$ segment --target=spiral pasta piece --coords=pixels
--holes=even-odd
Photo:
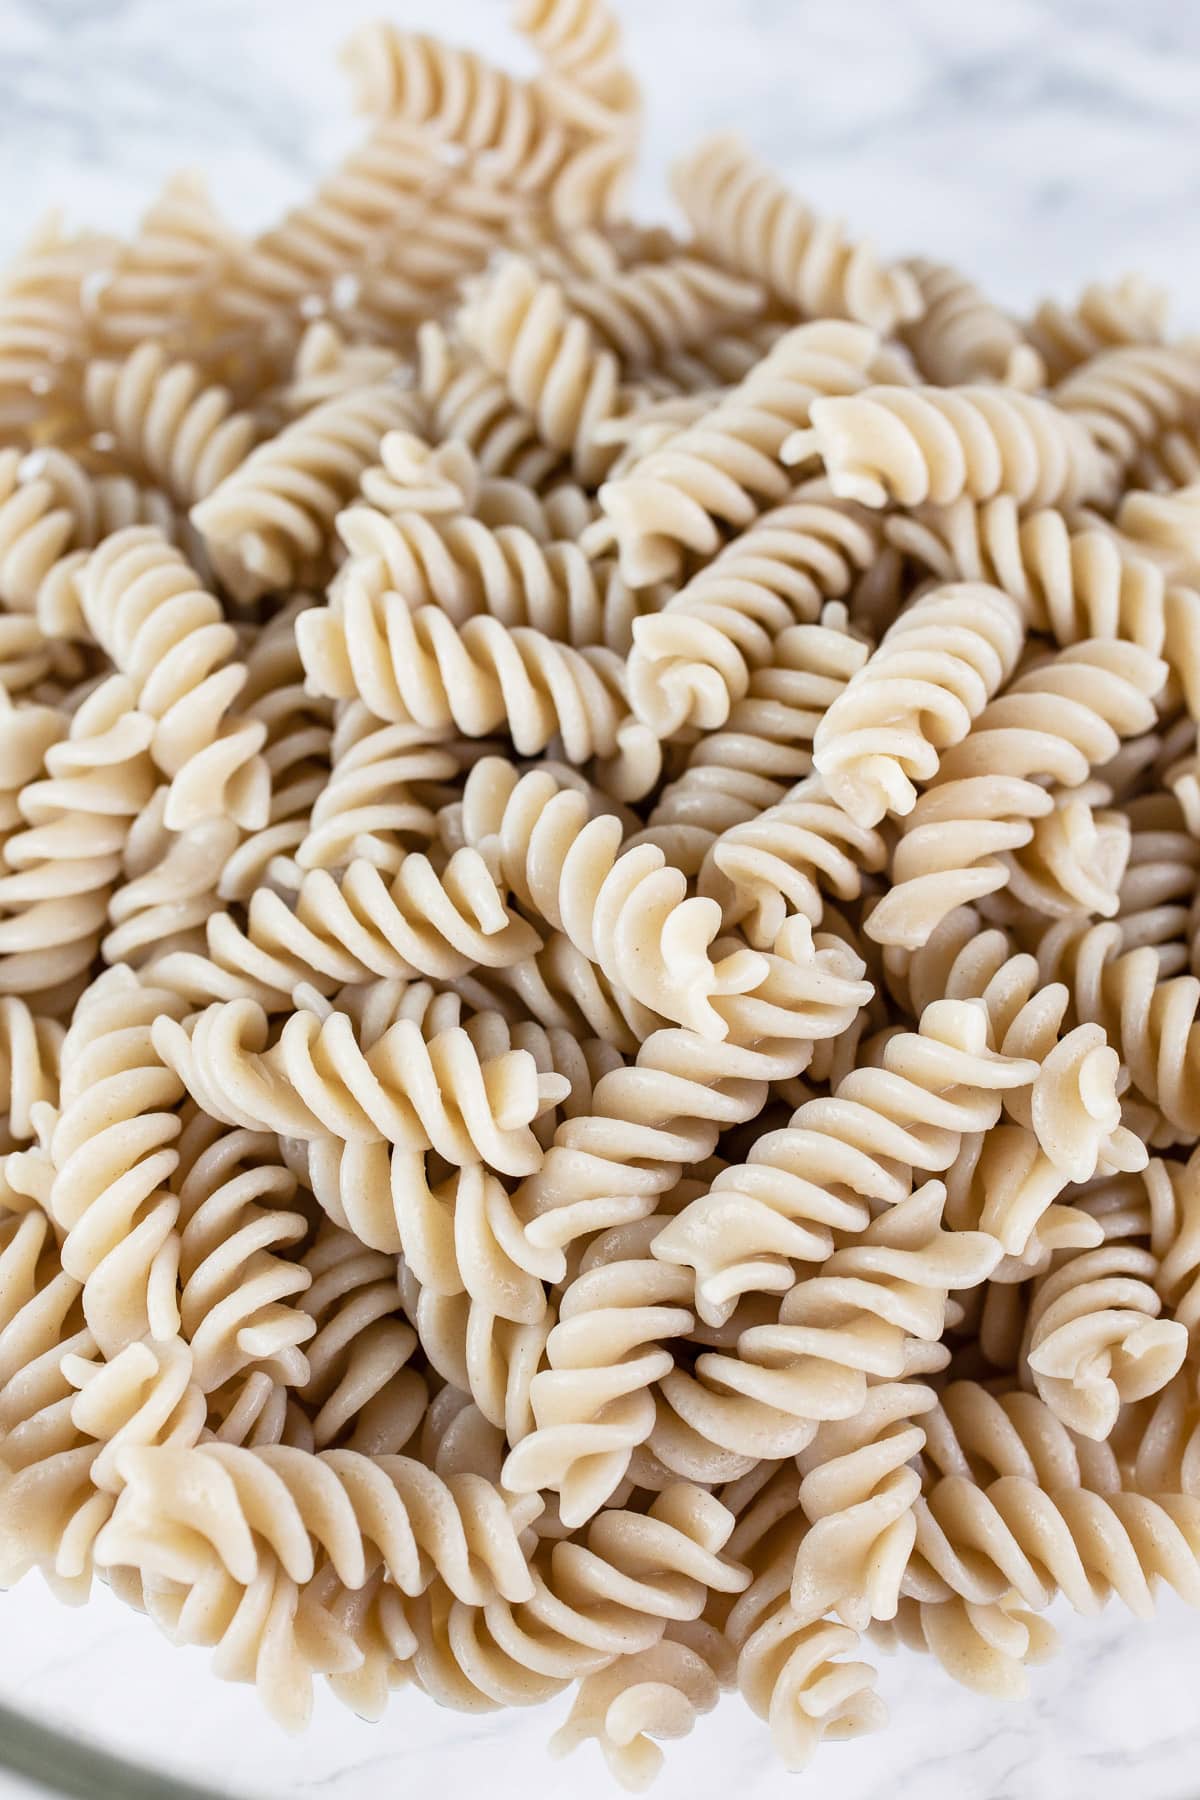
[[[1027,1667],[1049,1660],[1058,1648],[1057,1632],[1046,1620],[1010,1599],[989,1603],[973,1603],[954,1596],[931,1602],[903,1599],[895,1621],[872,1626],[870,1636],[890,1649],[899,1644],[912,1651],[930,1654],[950,1677],[975,1692],[1001,1699],[1024,1698],[1028,1692]]]
[[[679,1367],[659,1381],[662,1406],[649,1447],[666,1467],[722,1467],[731,1451],[739,1458],[795,1454],[810,1443],[821,1421],[851,1418],[866,1404],[869,1376],[893,1380],[943,1365],[940,1344],[950,1291],[984,1281],[1000,1258],[999,1246],[983,1234],[942,1229],[945,1185],[931,1180],[864,1228],[853,1226],[817,1273],[788,1286],[776,1324],[751,1324],[739,1334],[734,1352],[704,1351],[691,1374]],[[675,1259],[698,1224],[694,1212],[679,1238],[670,1227],[659,1237],[656,1253]],[[701,1300],[698,1287],[697,1307],[719,1317],[711,1299]],[[778,1285],[769,1269],[757,1281],[759,1288]]]
[[[628,671],[630,700],[639,716],[664,738],[692,723],[708,731],[726,724],[731,708],[748,693],[754,672],[770,665],[775,645],[790,626],[814,623],[826,597],[841,597],[878,554],[879,538],[875,522],[859,510],[816,493],[807,498],[802,489],[792,501],[765,514],[674,594],[663,609],[635,623]]]
[[[1170,347],[1138,344],[1103,351],[1069,374],[1054,388],[1053,403],[1084,426],[1106,457],[1121,470],[1129,468],[1141,451],[1149,447],[1163,432],[1182,423],[1200,404],[1200,365],[1193,356]]]
[[[179,1162],[171,1184],[178,1197],[180,1327],[193,1352],[194,1379],[206,1395],[250,1371],[262,1371],[274,1381],[294,1386],[308,1378],[308,1364],[300,1347],[313,1335],[312,1318],[298,1301],[310,1286],[311,1274],[288,1254],[308,1233],[308,1218],[294,1204],[298,1185],[268,1134],[225,1128],[198,1111],[182,1125],[177,1147]]]
[[[339,396],[316,407],[245,457],[192,510],[193,521],[207,544],[236,557],[241,573],[240,591],[248,598],[295,581],[299,573],[319,563],[339,509],[353,496],[362,473],[374,462],[382,435],[392,429],[412,429],[419,421],[413,397],[397,386],[378,385]]]
[[[1013,319],[988,299],[968,277],[950,266],[922,258],[912,258],[905,266],[919,288],[923,311],[905,327],[904,336],[926,378],[942,387],[992,380],[1027,392],[1045,386],[1046,374],[1042,358]]]
[[[199,369],[187,361],[173,361],[160,343],[151,340],[138,345],[124,361],[93,360],[84,378],[84,404],[92,430],[111,434],[119,454],[156,483],[183,508],[202,500],[241,465],[258,439],[259,431],[251,413],[236,410],[228,390],[208,383]]]
[[[857,824],[826,791],[818,776],[798,782],[785,798],[746,822],[732,826],[713,842],[700,869],[700,892],[719,904],[726,925],[737,925],[755,947],[768,948],[775,942],[789,915],[798,914],[817,927],[825,910],[824,889],[842,900],[858,899],[865,876],[884,868],[887,858],[886,840],[873,828]]]
[[[849,632],[842,603],[830,602],[822,611],[819,624],[787,626],[774,641],[770,661],[752,674],[745,694],[733,703],[723,729],[700,737],[688,754],[685,770],[662,791],[649,817],[646,839],[661,846],[673,862],[687,872],[700,867],[714,840],[783,801],[792,785],[812,770],[811,744],[820,720],[867,658],[869,647]]]
[[[307,1345],[308,1377],[299,1390],[299,1399],[312,1416],[313,1449],[320,1451],[335,1445],[371,1455],[398,1454],[411,1439],[429,1404],[425,1382],[408,1364],[417,1343],[417,1335],[402,1315],[395,1263],[391,1258],[365,1248],[346,1234],[332,1232],[309,1248],[303,1264],[312,1281],[301,1303],[315,1327]]]
[[[943,581],[989,582],[1001,588],[1021,605],[1030,628],[1051,633],[1062,647],[1090,638],[1112,638],[1131,642],[1155,655],[1163,655],[1166,598],[1164,577],[1147,557],[1125,548],[1110,532],[1091,526],[1075,530],[1061,512],[1047,508],[1022,517],[1016,500],[1002,494],[978,507],[963,497],[944,508],[920,508],[915,517],[895,516],[885,527],[888,540]]]
[[[873,911],[866,930],[878,942],[918,948],[953,907],[1005,886],[1009,870],[996,853],[1021,848],[1033,836],[1033,822],[1053,809],[1053,800],[1035,778],[1046,777],[1077,788],[1129,738],[1150,729],[1154,716],[1153,697],[1164,682],[1165,664],[1131,644],[1089,639],[1061,651],[1057,657],[1022,674],[980,714],[967,738],[943,756],[936,776],[909,816],[892,862],[893,886]]]
[[[677,576],[686,550],[710,557],[721,546],[720,525],[747,528],[766,507],[784,501],[792,484],[780,460],[785,445],[810,420],[813,408],[829,395],[852,395],[870,386],[880,341],[868,327],[822,319],[787,332],[737,386],[695,424],[642,458],[626,476],[603,485],[599,499],[619,549],[622,570],[631,585],[640,586]]]
[[[952,1166],[966,1134],[995,1126],[1005,1096],[1032,1083],[1038,1064],[989,1049],[987,1012],[980,1001],[938,1000],[924,1009],[918,1032],[894,1035],[884,1047],[879,1067],[857,1067],[844,1077],[833,1096],[805,1101],[785,1130],[760,1137],[745,1164],[725,1171],[659,1235],[654,1254],[693,1269],[700,1316],[721,1324],[744,1292],[789,1292],[795,1279],[791,1256],[808,1263],[822,1228],[862,1232],[870,1222],[872,1204],[894,1206],[909,1196],[915,1174],[939,1174]]]
[[[576,313],[581,314],[627,366],[652,365],[718,335],[725,327],[755,317],[764,309],[764,295],[758,284],[733,275],[696,256],[684,253],[627,267],[588,273],[566,273],[563,277],[564,296]]]
[[[597,438],[597,427],[623,409],[619,363],[614,352],[598,344],[588,321],[571,307],[560,283],[542,278],[529,260],[510,256],[482,280],[458,315],[458,329],[465,343],[478,352],[486,368],[502,378],[513,401],[535,419],[540,439],[570,459],[576,478],[591,484],[601,480],[614,453]]]
[[[523,525],[489,526],[476,517],[453,517],[444,521],[413,512],[387,517],[373,507],[355,506],[340,515],[337,528],[353,559],[380,557],[391,589],[402,595],[410,608],[436,604],[456,626],[484,613],[509,628],[527,627],[576,647],[601,644],[622,656],[629,650],[634,620],[643,607],[611,561],[589,559],[574,540],[540,541]]]
[[[237,239],[215,210],[203,179],[192,170],[172,175],[141,218],[135,236],[119,250],[100,281],[85,291],[84,302],[94,344],[105,354],[125,355],[148,340],[168,339],[176,331],[181,303],[186,306],[194,289],[203,289],[234,251]]]
[[[250,997],[272,1011],[288,1008],[297,983],[307,983],[324,996],[353,981],[423,975],[452,980],[477,964],[491,969],[523,961],[541,942],[534,928],[508,910],[482,857],[465,847],[452,856],[440,873],[425,855],[409,853],[388,880],[368,861],[356,858],[339,878],[320,868],[306,873],[291,905],[267,887],[258,889],[250,900],[245,927],[230,913],[214,913],[207,923],[205,955],[172,952],[153,965],[154,978],[194,1000],[227,1000]]]
[[[309,678],[320,692],[342,700],[359,696],[378,718],[474,738],[507,729],[521,754],[538,753],[557,735],[569,762],[584,762],[596,757],[612,765],[612,778],[626,798],[647,791],[658,775],[659,760],[652,738],[627,712],[621,659],[599,645],[577,650],[527,626],[509,628],[490,616],[477,616],[458,628],[437,606],[410,607],[380,581],[353,568],[335,607],[315,609],[298,622],[297,636]]]
[[[81,580],[81,606],[89,631],[133,685],[139,714],[151,724],[150,754],[172,784],[164,818],[170,828],[182,827],[225,812],[248,828],[265,824],[269,802],[269,773],[259,754],[266,735],[265,725],[242,718],[235,705],[246,680],[245,665],[235,659],[236,635],[223,618],[219,602],[204,589],[185,558],[151,528],[133,528],[112,534],[88,559]]]
[[[1192,1135],[1200,1126],[1200,1094],[1194,1075],[1200,1035],[1196,1030],[1196,1014],[1200,999],[1200,986],[1190,974],[1161,979],[1158,954],[1151,944],[1125,950],[1119,922],[1094,924],[1067,918],[1044,933],[1036,949],[1043,977],[1066,983],[1077,1018],[1099,1024],[1129,1070],[1135,1088],[1152,1109],[1146,1134],[1165,1132],[1167,1142]]]
[[[411,1668],[418,1685],[442,1703],[464,1710],[540,1702],[571,1681],[599,1670],[621,1656],[648,1649],[662,1639],[669,1622],[698,1619],[710,1590],[737,1593],[748,1581],[748,1572],[721,1553],[734,1519],[716,1498],[687,1483],[677,1483],[656,1498],[645,1514],[613,1508],[591,1522],[583,1536],[541,1546],[529,1566],[533,1595],[518,1605],[502,1598],[474,1608],[452,1597],[439,1582],[408,1611],[418,1644]]]
[[[1002,589],[974,583],[954,583],[928,591],[903,612],[822,719],[814,735],[813,761],[831,797],[861,826],[872,827],[890,813],[909,814],[917,801],[916,783],[929,781],[937,771],[940,752],[963,740],[980,711],[1013,674],[1025,634],[1019,607]]]
[[[0,989],[10,994],[54,990],[84,973],[93,961],[105,923],[110,894],[119,877],[125,835],[154,792],[155,773],[148,753],[153,733],[151,722],[134,709],[136,694],[129,680],[114,674],[93,690],[74,712],[67,735],[45,747],[42,770],[32,772],[19,797],[21,828],[6,837],[0,892]],[[19,738],[32,723],[16,713],[11,721]]]
[[[1177,1373],[1188,1350],[1188,1330],[1177,1321],[1159,1318],[1163,1305],[1152,1283],[1159,1267],[1157,1257],[1133,1245],[1107,1244],[1070,1257],[1034,1284],[1027,1324],[1025,1362],[1039,1394],[1064,1422],[1087,1437],[1102,1439],[1110,1435],[1122,1406],[1159,1392]]]
[[[926,1443],[922,1420],[937,1404],[933,1390],[919,1383],[882,1381],[868,1388],[863,1410],[850,1419],[824,1422],[796,1460],[802,1477],[798,1500],[809,1525],[797,1552],[790,1592],[792,1605],[801,1616],[816,1620],[833,1609],[845,1624],[862,1631],[871,1620],[893,1618],[899,1605],[902,1582],[916,1534],[912,1508],[921,1490],[921,1477],[911,1465]]]
[[[96,1348],[80,1314],[80,1284],[62,1270],[49,1220],[38,1208],[0,1220],[0,1571],[7,1586],[37,1567],[60,1598],[79,1603],[90,1589],[92,1539],[105,1514],[90,1477],[98,1446],[85,1438],[72,1419],[73,1391],[60,1366],[71,1353],[90,1357]]]
[[[416,391],[428,411],[432,431],[440,439],[465,443],[487,475],[514,479],[536,489],[563,471],[563,456],[540,439],[535,420],[512,401],[502,378],[490,372],[481,359],[431,319],[422,324],[417,335],[418,362]]]
[[[434,1149],[456,1167],[483,1160],[504,1173],[522,1175],[537,1167],[541,1153],[529,1123],[564,1097],[568,1084],[555,1074],[540,1075],[530,1055],[509,1049],[494,1057],[481,1055],[462,1026],[427,1033],[413,1019],[399,1019],[363,1050],[348,1013],[331,1009],[325,1017],[303,1008],[294,1011],[269,1050],[267,1014],[255,1002],[245,999],[211,1007],[182,1027],[168,1017],[154,1029],[155,1048],[210,1115],[251,1130],[303,1138],[382,1139],[402,1151]]]
[[[402,30],[389,22],[377,21],[360,27],[343,45],[339,60],[350,81],[356,110],[374,119],[401,118],[484,159],[489,174],[513,190],[540,189],[549,183],[566,154],[567,138],[549,113],[535,84],[517,79],[479,55],[425,34]]]
[[[847,1738],[878,1729],[886,1722],[886,1711],[874,1690],[875,1670],[861,1661],[849,1660],[861,1640],[851,1627],[832,1619],[809,1620],[791,1605],[788,1592],[794,1548],[786,1539],[756,1570],[754,1581],[734,1605],[726,1628],[738,1650],[737,1687],[756,1714],[769,1725],[773,1747],[789,1770],[805,1768],[824,1737]]]
[[[96,1547],[102,1562],[129,1564],[147,1574],[187,1580],[214,1557],[243,1588],[272,1557],[299,1584],[311,1579],[320,1551],[348,1586],[360,1586],[377,1557],[401,1593],[420,1593],[436,1573],[456,1597],[478,1606],[494,1594],[518,1601],[528,1596],[533,1586],[519,1538],[540,1503],[506,1498],[479,1477],[456,1476],[444,1481],[410,1458],[332,1449],[315,1454],[283,1445],[253,1449],[208,1442],[189,1449],[158,1446],[128,1448],[115,1459],[125,1487]]]
[[[581,1678],[569,1716],[550,1741],[550,1754],[561,1757],[590,1738],[597,1739],[611,1773],[624,1787],[637,1791],[647,1786],[661,1769],[663,1757],[654,1740],[686,1736],[699,1717],[715,1708],[722,1688],[734,1685],[730,1653],[719,1637],[703,1637],[703,1649],[675,1637],[669,1633],[653,1648],[620,1657],[606,1668]]]
[[[1104,351],[1125,344],[1154,344],[1163,341],[1168,302],[1165,292],[1138,275],[1129,275],[1109,284],[1094,282],[1085,287],[1074,307],[1051,300],[1043,301],[1026,326],[1030,341],[1043,358],[1051,380],[1058,380]]]
[[[50,1123],[48,1149],[54,1172],[47,1205],[63,1234],[63,1269],[83,1285],[83,1313],[101,1351],[107,1356],[147,1333],[164,1339],[175,1335],[179,1321],[175,1290],[179,1203],[167,1185],[178,1164],[179,1119],[173,1110],[182,1093],[179,1082],[155,1054],[150,1036],[153,1018],[183,1010],[174,994],[141,983],[130,971],[115,967],[98,978],[78,1005],[63,1048],[60,1111]]]
[[[724,1027],[712,1004],[714,997],[749,992],[763,976],[765,965],[756,954],[738,949],[714,962],[709,948],[720,927],[719,909],[710,901],[686,896],[686,879],[666,865],[661,851],[648,844],[621,853],[621,822],[609,813],[589,819],[586,799],[539,771],[522,778],[512,764],[487,758],[472,770],[463,793],[462,817],[465,841],[491,857],[504,884],[551,927],[562,931],[613,981],[664,1017],[672,1017],[708,1036],[723,1036]]]
[[[1103,1494],[1075,1487],[1043,1489],[1021,1476],[1002,1476],[984,1486],[953,1475],[938,1482],[916,1508],[917,1528],[915,1563],[909,1579],[921,1588],[920,1599],[948,1594],[985,1605],[1012,1592],[1035,1612],[1044,1609],[1059,1591],[1079,1613],[1094,1614],[1113,1593],[1137,1616],[1148,1617],[1153,1611],[1152,1583],[1163,1582],[1191,1605],[1200,1604],[1200,1502],[1187,1495],[1146,1496],[1129,1492]]]
[[[748,1119],[764,1103],[763,1083],[792,1077],[807,1064],[814,1043],[843,1032],[868,994],[858,959],[842,944],[814,942],[803,921],[797,921],[766,959],[767,974],[751,994],[719,997],[713,1003],[726,1035],[724,1041],[701,1038],[687,1028],[657,1032],[646,1039],[632,1068],[604,1074],[594,1090],[590,1114],[561,1123],[541,1169],[523,1183],[516,1196],[530,1242],[556,1252],[555,1280],[565,1273],[564,1245],[618,1224],[635,1222],[653,1212],[657,1198],[675,1186],[684,1165],[710,1156],[721,1128]]]
[[[39,225],[0,284],[0,428],[19,437],[43,439],[77,417],[79,365],[88,343],[83,294],[86,282],[111,266],[117,248],[111,239],[99,233],[66,234],[58,214],[51,213]]]
[[[919,316],[924,303],[917,280],[904,266],[887,267],[869,243],[848,241],[839,222],[820,219],[750,152],[737,134],[723,133],[710,137],[674,168],[673,191],[701,244],[713,254],[763,281],[776,298],[804,315],[856,319],[885,334]]]
[[[878,509],[892,500],[907,508],[927,501],[943,506],[963,496],[979,502],[1007,492],[1024,507],[1067,505],[1104,498],[1112,486],[1114,468],[1079,415],[1064,411],[1051,401],[1011,389],[980,385],[955,388],[881,386],[813,401],[810,429],[796,431],[782,448],[783,460],[797,463],[819,455],[835,494]]]

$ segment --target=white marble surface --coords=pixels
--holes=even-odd
[[[1013,305],[1136,266],[1173,287],[1181,321],[1200,320],[1200,130],[1200,5],[1188,0],[845,0],[625,0],[633,51],[650,93],[648,168],[638,199],[660,205],[665,159],[700,129],[738,123],[824,207],[845,212],[890,249],[914,247],[954,257]],[[265,222],[354,138],[333,53],[342,35],[381,5],[377,0],[0,0],[0,254],[9,254],[47,204],[94,223],[125,228],[172,167],[203,166],[219,202],[245,227]],[[168,1653],[150,1627],[105,1596],[80,1614],[58,1610],[34,1581],[0,1600],[0,1696],[161,1765],[185,1769],[234,1795],[372,1800],[384,1794],[484,1788],[491,1800],[600,1796],[613,1791],[594,1749],[552,1765],[540,1748],[563,1706],[536,1715],[465,1720],[402,1694],[383,1727],[364,1727],[323,1698],[311,1736],[294,1743],[261,1719],[249,1694],[211,1681],[201,1652]],[[1066,1621],[1064,1655],[1033,1675],[1030,1704],[1000,1707],[974,1699],[917,1658],[884,1662],[882,1686],[895,1711],[887,1736],[826,1750],[806,1789],[846,1800],[1130,1800],[1190,1800],[1200,1789],[1200,1623],[1171,1601],[1153,1625],[1134,1624],[1113,1610],[1099,1621]],[[686,1742],[670,1747],[662,1798],[765,1800],[784,1788],[761,1729],[729,1701]],[[506,37],[504,0],[394,0],[406,21],[450,31],[520,65],[521,51]],[[35,1791],[0,1779],[3,1796]]]

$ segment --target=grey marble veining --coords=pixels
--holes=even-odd
[[[738,125],[823,208],[845,214],[889,250],[920,249],[959,261],[1008,304],[1027,305],[1048,289],[1067,297],[1087,278],[1138,268],[1172,288],[1180,322],[1200,323],[1200,4],[1185,0],[625,0],[633,55],[648,90],[647,162],[637,201],[645,211],[663,206],[668,158],[706,128]],[[127,230],[162,178],[181,164],[203,167],[219,204],[240,227],[258,227],[297,197],[355,137],[335,56],[338,41],[382,0],[0,0],[0,256],[11,255],[46,206],[61,205],[73,219]],[[491,1800],[594,1800],[613,1791],[594,1748],[554,1766],[541,1747],[563,1710],[463,1719],[401,1693],[382,1727],[365,1727],[322,1696],[311,1735],[295,1743],[264,1721],[248,1692],[212,1681],[201,1651],[166,1653],[154,1630],[103,1594],[84,1612],[65,1612],[33,1580],[0,1601],[0,1695],[152,1761],[188,1768],[241,1795],[355,1800],[482,1788]],[[886,1659],[880,1683],[895,1715],[886,1736],[826,1748],[804,1791],[850,1800],[1191,1800],[1200,1789],[1200,1623],[1170,1599],[1153,1625],[1132,1622],[1113,1606],[1099,1620],[1063,1620],[1064,1653],[1032,1676],[1028,1704],[1000,1706],[967,1695],[922,1658]],[[766,1800],[785,1791],[762,1728],[729,1701],[686,1742],[669,1746],[661,1800]],[[453,34],[521,67],[523,51],[508,37],[503,0],[393,0],[398,17]]]

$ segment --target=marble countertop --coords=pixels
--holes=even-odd
[[[1178,0],[1009,0],[996,8],[975,0],[625,0],[633,55],[649,92],[648,157],[638,205],[662,206],[666,159],[703,129],[737,124],[824,209],[843,212],[888,250],[917,249],[956,260],[1008,304],[1026,306],[1046,290],[1067,297],[1087,279],[1138,269],[1172,288],[1180,323],[1200,323],[1200,130],[1200,6]],[[340,39],[383,6],[379,0],[0,0],[0,166],[8,171],[0,254],[12,254],[44,208],[57,203],[75,220],[128,229],[159,182],[177,166],[203,167],[218,201],[239,226],[259,226],[300,194],[356,136],[333,55]],[[59,1610],[33,1579],[0,1601],[0,1701],[29,1706],[117,1748],[255,1799],[313,1794],[347,1800],[486,1784],[490,1799],[590,1800],[614,1791],[594,1747],[553,1765],[541,1747],[564,1710],[464,1719],[400,1693],[384,1726],[365,1727],[322,1696],[312,1734],[293,1742],[261,1718],[251,1694],[211,1680],[201,1651],[167,1652],[152,1629],[104,1594],[82,1613]],[[1032,1675],[1029,1704],[1001,1706],[973,1698],[920,1658],[885,1659],[880,1683],[895,1716],[885,1736],[825,1749],[804,1790],[845,1800],[1129,1800],[1191,1800],[1200,1790],[1200,1622],[1169,1599],[1152,1625],[1131,1621],[1113,1606],[1100,1620],[1063,1620],[1064,1654]],[[740,1800],[763,1800],[784,1790],[763,1729],[730,1699],[684,1743],[669,1746],[660,1800],[718,1800],[735,1784]],[[392,0],[405,22],[440,29],[519,64],[500,0]],[[0,1797],[36,1791],[0,1777]]]

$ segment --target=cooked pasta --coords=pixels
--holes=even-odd
[[[37,1570],[65,1601],[84,1600],[96,1573],[176,1644],[202,1646],[289,1728],[307,1722],[317,1678],[366,1718],[403,1682],[467,1712],[575,1694],[552,1750],[591,1743],[635,1787],[725,1691],[762,1721],[787,1767],[885,1719],[861,1639],[925,1653],[978,1693],[1018,1695],[1055,1644],[1048,1606],[1150,1608],[1158,1584],[1200,1606],[1200,360],[1136,277],[1016,317],[943,261],[887,261],[722,134],[677,165],[678,230],[627,218],[642,102],[609,0],[514,0],[528,73],[385,22],[359,28],[343,56],[366,135],[305,201],[248,241],[225,226],[197,176],[171,179],[125,242],[47,222],[0,285],[0,1586]]]

